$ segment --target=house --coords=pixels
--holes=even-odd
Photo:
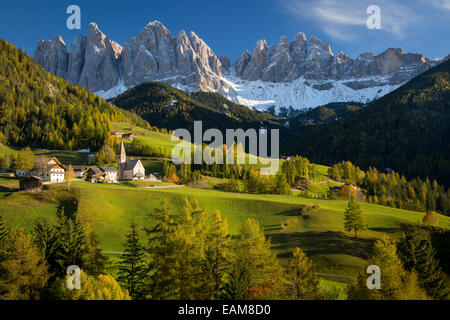
[[[87,171],[86,175],[86,179],[91,182],[93,183],[97,183],[105,181],[104,180],[104,172],[99,168],[91,168]]]
[[[110,167],[103,167],[99,168],[105,173],[105,183],[117,183],[118,179],[118,170],[114,168]]]
[[[127,134],[123,134],[122,137],[124,139],[126,139],[132,141],[138,136],[134,133],[129,133]]]
[[[52,182],[65,182],[65,168],[59,160],[55,157],[37,157],[35,160],[35,166],[32,172],[32,175],[36,176],[44,180]]]
[[[122,137],[122,132],[118,131],[114,131],[110,133],[110,135],[111,137],[120,138]]]
[[[126,153],[123,141],[123,138],[122,140],[119,155],[118,164],[119,172],[118,179],[123,181],[140,180],[145,180],[145,168],[140,160],[126,160]]]
[[[160,174],[156,173],[152,173],[154,174],[150,174],[148,180],[151,182],[162,182],[162,178]]]
[[[41,191],[43,183],[43,181],[41,178],[34,176],[29,176],[24,178],[19,181],[19,190],[22,191],[33,191],[33,192],[37,191]]]
[[[76,166],[72,166],[75,177],[75,178],[80,179],[84,179],[85,175],[86,166],[84,165],[74,165]]]
[[[93,183],[117,183],[118,174],[118,170],[114,168],[108,167],[101,167],[99,168],[91,168],[87,171],[86,176],[87,176],[87,180],[92,182]]]
[[[33,176],[40,178],[47,181],[54,182],[64,182],[65,178],[65,169],[61,162],[55,157],[46,157],[43,156],[35,158],[34,168],[29,172],[20,171],[16,171],[16,176],[22,177]]]

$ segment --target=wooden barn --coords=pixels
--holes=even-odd
[[[31,191],[35,192],[41,191],[43,183],[43,179],[40,178],[35,176],[29,176],[24,178],[19,181],[19,190],[22,191]]]

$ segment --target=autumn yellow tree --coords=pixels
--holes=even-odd
[[[75,178],[74,170],[73,169],[72,165],[69,165],[65,173],[65,179],[67,183],[67,186],[68,190],[69,190],[72,183]]]
[[[16,233],[12,236],[9,249],[0,264],[1,275],[0,276],[0,300],[39,300],[42,290],[46,285],[49,278],[47,264],[41,261],[39,251],[34,245],[30,236],[24,233],[23,227],[19,227]]]
[[[110,275],[101,274],[96,277],[88,275],[82,269],[80,272],[81,289],[69,289],[66,283],[69,276],[67,274],[65,279],[59,280],[56,291],[57,298],[63,300],[131,300],[131,298],[126,290],[123,290],[113,277]]]
[[[367,284],[368,274],[363,271],[358,275],[357,279],[350,284],[347,289],[348,297],[351,300],[424,300],[428,298],[424,291],[419,285],[418,275],[414,270],[410,272],[404,269],[403,265],[397,254],[396,244],[387,238],[385,238],[376,242],[374,246],[374,251],[373,255],[369,261],[371,265],[379,266],[380,272],[380,289],[368,289]]]

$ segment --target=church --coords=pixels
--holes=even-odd
[[[118,160],[118,167],[119,171],[118,180],[124,181],[141,180],[145,180],[145,169],[140,160],[129,160],[127,161],[126,157],[126,153],[123,141],[122,139],[121,143],[119,155]]]

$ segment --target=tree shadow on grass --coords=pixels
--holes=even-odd
[[[276,213],[276,215],[291,216],[299,216],[301,215],[301,211],[304,206],[296,206],[296,207],[291,209]]]
[[[272,225],[268,225],[264,226],[264,229],[265,233],[274,231],[278,231],[282,229],[280,224],[270,224]]]
[[[394,233],[399,232],[399,228],[393,228],[395,227],[390,228],[386,227],[369,227],[368,230],[373,231],[387,233]]]
[[[341,232],[330,231],[322,232],[308,231],[310,232],[298,232],[283,234],[283,233],[271,235],[272,244],[274,249],[282,251],[289,251],[278,256],[281,258],[287,258],[291,256],[291,252],[297,247],[301,248],[310,256],[321,254],[343,254],[357,257],[362,259],[366,259],[370,256],[375,239],[356,239],[352,236]]]

